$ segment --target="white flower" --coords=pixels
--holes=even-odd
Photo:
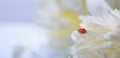
[[[43,27],[46,27],[52,29],[62,29],[62,28],[70,26],[74,23],[72,22],[73,23],[68,22],[70,21],[70,19],[64,20],[60,18],[59,18],[55,16],[60,16],[58,15],[62,13],[60,12],[65,12],[69,14],[70,13],[75,13],[76,15],[79,14],[86,14],[87,13],[87,9],[85,5],[85,1],[83,0],[39,0],[39,5],[40,9],[38,9],[37,20],[38,24]],[[78,20],[73,20],[76,21]],[[62,26],[63,26],[65,27],[61,27]]]
[[[80,16],[78,17],[82,20],[82,24],[80,24],[81,27],[86,29],[88,33],[82,34],[77,31],[75,31],[71,34],[71,38],[73,39],[75,45],[71,48],[71,51],[73,55],[73,58],[119,58],[120,52],[120,11],[118,10],[112,10],[112,8],[103,0],[93,0],[91,1],[96,1],[92,4],[91,5],[90,0],[87,0],[88,6],[88,8],[92,16]],[[104,5],[100,5],[100,3],[102,4]]]
[[[92,16],[87,15],[89,16],[80,16],[78,17],[82,20],[83,24],[82,22],[81,26],[88,29],[89,30],[95,31],[98,32],[98,31],[102,33],[108,32],[111,31],[119,31],[120,29],[120,10],[114,9],[116,10],[112,10],[112,8],[103,0],[97,0],[99,1],[93,0],[95,2],[92,4],[91,5],[90,0],[87,0],[88,6],[88,8]],[[103,5],[98,5],[101,3]]]
[[[86,12],[83,8],[84,8],[82,4],[85,4],[80,1],[83,1],[84,3],[84,0],[39,0],[40,2],[39,7],[40,5],[40,9],[37,11],[39,12],[37,16],[39,18],[37,18],[38,20],[37,21],[40,26],[41,28],[41,26],[46,28],[48,32],[47,34],[49,35],[45,37],[48,37],[48,39],[46,39],[47,47],[49,47],[47,52],[50,55],[55,55],[51,57],[58,58],[57,54],[58,55],[59,54],[61,55],[60,58],[65,58],[65,56],[67,56],[69,54],[68,49],[73,43],[69,36],[72,31],[78,29],[79,27],[80,20],[79,22],[78,18],[78,14]],[[49,49],[50,48],[52,49]],[[52,52],[49,52],[50,51]]]
[[[98,57],[104,58],[102,57],[107,58],[118,58],[120,54],[119,55],[120,51],[120,43],[119,45],[120,39],[120,32],[115,32],[117,31],[111,32],[107,32],[109,33],[102,34],[98,32],[89,31],[89,29],[86,34],[81,34],[76,31],[72,33],[72,37],[74,42],[76,42],[73,44],[75,44],[71,49],[71,51],[74,57],[72,58],[100,58]]]
[[[100,32],[101,30],[102,33],[106,31],[106,32],[111,31],[120,31],[120,10],[115,10],[110,12],[109,11],[108,15],[104,16],[105,17],[101,17],[87,16],[80,16],[80,19],[81,17],[83,24],[82,22],[81,26],[90,30],[97,31],[95,32],[99,31]]]

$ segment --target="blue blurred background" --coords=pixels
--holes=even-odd
[[[42,36],[38,33],[42,33],[39,27],[35,24],[34,19],[35,12],[37,8],[37,5],[36,0],[0,0],[0,58],[13,58],[13,52],[15,47],[18,46],[24,46],[30,44],[32,41],[32,43],[36,43],[38,40],[40,35],[41,38]],[[34,37],[34,41],[33,39]]]
[[[33,22],[32,18],[37,6],[36,5],[36,0],[0,0],[0,22],[26,22],[24,23],[28,22],[26,23],[32,23]]]

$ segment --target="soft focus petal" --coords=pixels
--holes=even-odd
[[[108,15],[108,12],[112,10],[110,6],[107,4],[105,0],[87,0],[87,3],[88,9],[91,15],[101,17],[105,15]]]
[[[75,44],[71,49],[71,51],[74,57],[72,58],[82,58],[80,57],[87,58],[100,58],[98,57],[103,58],[103,57],[106,58],[118,58],[120,54],[119,55],[120,49],[120,44],[119,46],[120,38],[120,32],[115,31],[117,32],[110,32],[105,34],[101,34],[94,32],[92,32],[88,31],[88,34],[85,35],[84,33],[84,35],[80,34],[79,33],[75,31],[75,32],[72,33],[72,38],[75,43]]]
[[[84,23],[80,24],[80,26],[93,31],[105,33],[111,31],[120,31],[120,11],[118,10],[115,10],[111,11],[107,14],[110,14],[103,17],[99,18],[101,17],[87,16],[79,16],[79,17],[82,21]]]
[[[85,39],[90,39],[95,38],[101,34],[96,32],[91,31],[87,31],[87,33],[85,34],[81,34],[77,31],[74,31],[71,35],[72,40],[75,42],[81,41]]]
[[[81,23],[80,26],[89,30],[90,30],[98,32],[105,33],[109,31],[109,29],[105,28],[106,26],[105,20],[101,18],[90,16],[79,16],[82,21],[82,25]]]

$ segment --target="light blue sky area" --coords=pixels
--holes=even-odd
[[[19,22],[17,21],[22,22],[32,22],[34,18],[35,12],[37,9],[37,4],[36,0],[0,0],[0,21],[7,21],[14,22],[12,21]]]
[[[0,58],[13,58],[12,55],[13,57],[13,52],[16,46],[25,46],[23,47],[30,46],[37,46],[43,37],[46,37],[42,34],[45,33],[35,24],[34,23],[35,18],[34,17],[35,13],[37,9],[37,4],[36,0],[0,0]]]

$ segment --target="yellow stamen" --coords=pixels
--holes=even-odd
[[[71,24],[73,24],[73,26],[70,25],[70,27],[66,29],[62,29],[62,28],[58,30],[53,30],[49,33],[51,33],[53,37],[64,37],[68,36],[73,32],[71,31],[77,30],[81,27],[78,25],[82,22],[78,19],[78,15],[77,14],[72,12],[67,12],[64,11],[60,12],[57,16],[57,18],[59,18],[64,21],[64,20]]]

